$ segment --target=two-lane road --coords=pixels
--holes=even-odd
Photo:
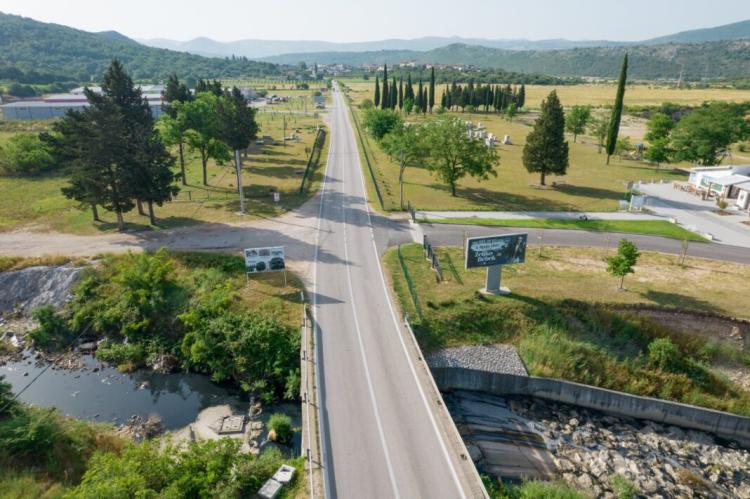
[[[340,93],[335,90],[331,115],[331,146],[320,205],[318,239],[314,267],[314,289],[312,299],[318,349],[323,465],[327,492],[333,498],[467,498],[457,458],[450,450],[428,397],[417,376],[418,371],[407,347],[399,321],[389,297],[376,248],[371,215],[368,208],[359,156],[347,109]]]

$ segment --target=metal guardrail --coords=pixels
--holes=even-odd
[[[323,147],[324,147],[326,134],[325,129],[321,127],[318,130],[313,146],[313,148],[310,154],[301,182],[299,193],[303,195],[305,188],[306,182],[311,175],[310,174],[311,170],[318,165]]]
[[[356,114],[352,109],[351,111],[351,115],[354,122],[362,149],[363,154],[370,174],[381,209],[385,211],[383,199],[376,177],[367,152],[367,148],[365,145],[365,140],[361,132],[360,126],[357,119]]]

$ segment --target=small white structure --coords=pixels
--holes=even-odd
[[[503,139],[502,144],[505,145],[512,145],[510,135],[506,134]]]
[[[736,166],[712,167],[697,167],[690,170],[689,184],[697,191],[729,201],[733,200],[738,209],[745,210],[750,209],[750,165],[740,165]]]
[[[282,465],[270,479],[266,481],[258,493],[261,498],[268,499],[273,499],[277,497],[284,485],[286,485],[290,483],[294,477],[296,469],[287,465]]]

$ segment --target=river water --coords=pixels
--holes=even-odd
[[[193,422],[200,411],[206,407],[224,404],[230,405],[236,413],[247,413],[250,404],[239,392],[213,383],[207,376],[189,373],[162,374],[151,371],[142,371],[126,374],[109,367],[105,367],[90,356],[84,356],[85,370],[67,370],[50,368],[19,397],[23,402],[45,407],[54,406],[63,414],[82,419],[119,424],[126,422],[131,415],[146,417],[152,414],[158,415],[167,431],[181,428]],[[0,365],[0,373],[12,386],[13,392],[17,393],[39,374],[45,366],[36,364],[34,359]]]

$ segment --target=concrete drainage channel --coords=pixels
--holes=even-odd
[[[750,497],[750,419],[732,414],[552,379],[528,376],[514,349],[508,345],[462,347],[442,350],[428,357],[428,363],[472,458],[481,471],[506,479],[535,478],[545,480],[560,478],[576,488],[592,492],[598,498],[614,494],[616,474],[630,481],[646,496],[683,497]]]

